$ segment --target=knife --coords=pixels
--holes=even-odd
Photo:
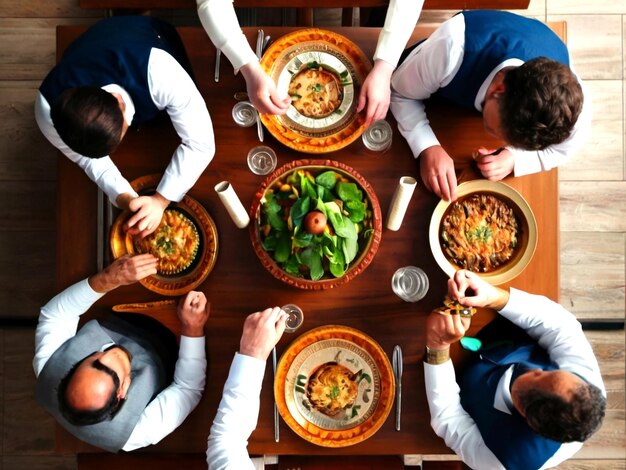
[[[396,431],[400,431],[401,415],[401,382],[403,370],[403,360],[401,347],[398,345],[395,345],[393,352],[392,363],[396,384],[396,423],[395,427]]]
[[[262,29],[258,31],[257,35],[256,50],[256,54],[260,61],[261,57],[262,59],[263,50],[265,35]],[[257,111],[257,134],[260,142],[264,142],[264,135],[263,128],[260,117],[260,115]]]
[[[215,82],[219,82],[220,78],[220,68],[221,50],[217,48],[216,52],[215,67],[214,78]]]
[[[277,405],[274,399],[274,436],[275,442],[279,442],[280,438],[279,433],[279,414]],[[272,351],[272,362],[273,366],[274,382],[276,377],[277,357],[276,348],[274,347]]]

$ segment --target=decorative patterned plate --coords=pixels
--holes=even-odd
[[[287,94],[292,78],[300,71],[310,68],[320,68],[336,77],[342,91],[338,107],[329,115],[318,118],[308,117],[300,112],[292,105],[286,115],[261,115],[262,122],[277,140],[289,147],[302,152],[311,153],[325,153],[335,151],[348,145],[360,136],[364,130],[364,118],[356,113],[360,88],[371,68],[370,62],[360,49],[348,39],[334,32],[314,28],[299,30],[281,37],[270,46],[261,60],[261,65],[274,81],[281,93]]]
[[[280,414],[293,431],[303,438],[317,445],[325,447],[342,447],[357,444],[372,436],[384,423],[392,407],[395,393],[395,381],[389,359],[382,349],[372,338],[356,329],[335,325],[330,325],[311,330],[295,340],[283,354],[278,365],[274,385],[275,400]],[[358,385],[356,401],[334,416],[329,416],[319,411],[313,406],[306,393],[308,379],[318,367],[328,363],[341,365],[350,371]]]
[[[517,247],[514,252],[511,259],[497,269],[487,273],[476,272],[480,277],[492,284],[497,285],[508,282],[520,274],[530,262],[535,252],[537,241],[537,227],[534,215],[526,200],[516,190],[504,183],[480,179],[466,182],[459,185],[457,190],[458,200],[475,193],[486,194],[491,194],[509,204],[516,215],[520,228]],[[440,235],[440,226],[446,212],[451,203],[442,199],[435,208],[431,220],[429,230],[429,238],[431,250],[436,261],[444,272],[449,276],[453,276],[455,271],[461,268],[452,262],[445,256],[441,246]]]
[[[138,281],[149,290],[164,295],[176,296],[184,294],[192,290],[204,281],[215,265],[218,251],[218,236],[216,227],[214,222],[204,207],[197,201],[186,194],[181,202],[169,204],[169,207],[180,211],[194,223],[200,235],[200,244],[196,257],[191,265],[181,272],[173,275],[153,275]],[[123,226],[130,214],[124,210],[116,219],[111,228],[110,243],[113,256],[117,258],[126,254],[135,254],[136,252],[132,237],[125,232]],[[141,195],[149,194],[154,191],[162,175],[145,175],[131,182],[133,189]]]

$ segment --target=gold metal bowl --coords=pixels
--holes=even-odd
[[[514,189],[504,183],[485,180],[475,180],[459,184],[457,192],[459,200],[474,194],[490,194],[507,203],[512,209],[519,223],[520,231],[518,238],[518,243],[510,259],[505,263],[492,271],[486,272],[477,272],[476,274],[493,285],[503,284],[513,279],[523,271],[532,259],[537,245],[537,225],[533,212],[525,199]],[[442,270],[450,277],[458,270],[462,268],[449,259],[444,253],[441,244],[440,234],[442,221],[448,209],[452,205],[449,201],[441,200],[434,210],[429,227],[429,238],[431,250],[436,261]]]
[[[298,160],[289,163],[279,168],[264,181],[255,194],[250,211],[250,217],[253,222],[249,227],[250,238],[255,252],[263,265],[274,277],[292,286],[303,289],[329,289],[348,282],[365,270],[372,260],[378,249],[382,234],[382,220],[379,202],[371,185],[358,173],[350,167],[340,162],[325,160]],[[323,277],[315,281],[302,275],[288,273],[263,246],[264,237],[268,234],[263,234],[262,217],[262,207],[269,190],[273,190],[280,181],[284,181],[299,170],[306,170],[314,176],[329,170],[336,172],[344,179],[355,184],[363,192],[363,196],[368,208],[371,212],[368,229],[368,235],[359,234],[357,255],[349,264],[344,274],[339,277],[335,277],[326,269]],[[292,229],[291,236],[292,241],[294,233]]]

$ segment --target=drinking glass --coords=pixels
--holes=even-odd
[[[272,148],[265,146],[256,146],[249,151],[247,157],[247,162],[250,169],[254,174],[261,175],[265,175],[271,173],[276,168],[277,160],[276,154]]]
[[[381,152],[388,149],[391,146],[393,134],[390,124],[386,120],[382,119],[373,122],[362,134],[362,140],[366,148],[373,151]]]
[[[416,302],[422,299],[427,293],[429,286],[428,278],[422,269],[414,266],[407,266],[398,269],[394,274],[391,282],[393,292],[404,301],[409,302]]]
[[[302,325],[304,318],[303,312],[301,308],[294,304],[286,304],[280,308],[287,313],[288,317],[286,321],[286,325],[285,332],[290,333],[294,332]]]
[[[232,116],[236,124],[242,127],[248,127],[252,126],[256,124],[258,113],[252,104],[248,101],[240,101],[233,106],[232,112]]]

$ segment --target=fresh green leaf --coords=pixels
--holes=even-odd
[[[319,93],[323,91],[323,85],[320,83],[316,83],[310,87],[314,93]]]
[[[286,228],[286,224],[282,217],[279,213],[275,213],[271,212],[267,214],[267,221],[273,229],[280,231],[285,229]]]
[[[291,208],[290,212],[290,216],[294,227],[299,226],[305,216],[309,211],[310,204],[311,200],[308,196],[306,197],[302,197],[297,200]]]
[[[363,221],[365,217],[366,207],[365,203],[359,201],[353,200],[348,200],[344,206],[349,215],[350,220],[356,223]]]
[[[335,186],[337,179],[337,172],[330,170],[322,173],[318,174],[315,180],[317,184],[331,191]]]
[[[284,262],[288,259],[291,252],[291,239],[290,235],[288,231],[283,231],[279,233],[279,234],[274,255],[275,260],[280,263]]]
[[[355,258],[358,251],[358,244],[356,238],[352,239],[346,237],[343,241],[342,247],[345,260],[345,263],[348,264]]]
[[[293,247],[308,247],[313,241],[314,236],[304,230],[302,230],[295,234],[294,233],[293,242]]]
[[[283,269],[288,273],[294,275],[300,275],[300,270],[299,270],[301,263],[296,254],[292,254],[282,265]]]
[[[363,201],[363,196],[362,192],[355,183],[339,182],[337,185],[337,193],[342,201]]]
[[[321,67],[317,61],[310,61],[312,62],[308,62],[306,65],[308,69],[317,69]]]
[[[310,276],[312,280],[319,280],[323,276],[324,272],[322,264],[322,256],[321,249],[317,246],[311,246],[302,251],[300,258],[303,264],[309,267],[310,271]]]

